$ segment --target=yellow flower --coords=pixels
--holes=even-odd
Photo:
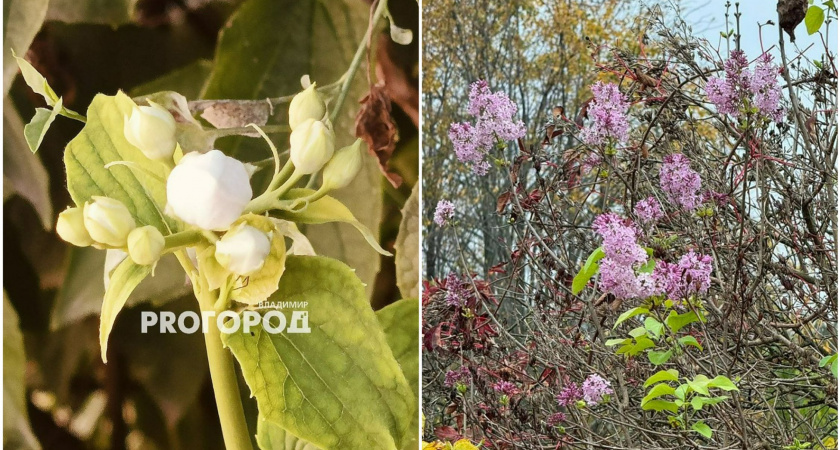
[[[476,446],[466,439],[461,439],[456,442],[453,446],[453,450],[479,450],[477,446]]]

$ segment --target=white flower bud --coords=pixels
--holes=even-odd
[[[168,211],[187,223],[208,230],[225,230],[240,216],[251,199],[252,191],[247,170],[243,163],[225,155],[220,150],[212,150],[203,154],[193,152],[184,156],[170,174],[167,181],[167,191]]]
[[[216,244],[215,257],[219,264],[234,274],[245,276],[257,271],[262,267],[271,249],[269,237],[265,233],[249,225],[243,224],[227,232]]]
[[[362,164],[362,156],[360,151],[362,143],[362,139],[358,139],[351,145],[343,148],[335,152],[335,154],[325,166],[323,170],[323,184],[326,189],[339,189],[348,185],[357,176]]]
[[[324,100],[315,88],[317,84],[313,83],[306,89],[298,94],[291,100],[289,108],[289,123],[292,130],[296,129],[300,125],[308,119],[312,119],[317,121],[323,119],[326,113],[326,106]]]
[[[164,238],[160,231],[153,226],[144,226],[135,229],[130,232],[127,238],[127,244],[129,256],[136,264],[143,265],[151,265],[159,260],[165,244]]]
[[[290,158],[299,174],[311,174],[321,169],[330,159],[334,152],[334,132],[327,127],[323,122],[311,119],[307,119],[291,132],[290,139]]]
[[[80,247],[86,247],[92,245],[94,242],[84,225],[84,215],[82,208],[73,207],[67,209],[59,214],[56,226],[56,230],[59,236],[65,241]]]
[[[174,117],[163,107],[150,101],[148,106],[135,106],[129,118],[124,119],[124,134],[129,143],[141,150],[146,157],[155,160],[162,160],[171,159],[176,146],[176,123]]]
[[[128,235],[135,227],[135,220],[124,204],[117,200],[108,197],[94,196],[92,202],[87,202],[84,206],[84,224],[93,241],[113,247],[124,247]]]

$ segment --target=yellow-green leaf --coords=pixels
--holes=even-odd
[[[419,291],[419,226],[420,222],[419,215],[419,182],[413,189],[402,210],[402,218],[395,244],[396,260],[395,258],[397,284],[403,297],[419,297]]]
[[[286,333],[270,334],[259,326],[246,333],[223,334],[223,341],[232,351],[239,363],[246,381],[256,399],[261,415],[293,434],[325,450],[359,448],[392,450],[400,447],[414,417],[414,394],[390,348],[378,321],[367,300],[362,284],[350,268],[338,261],[322,257],[290,256],[278,290],[270,299],[274,302],[308,302],[307,312],[311,333]]]
[[[146,276],[151,273],[152,266],[137,265],[129,258],[125,258],[116,268],[112,274],[103,300],[100,321],[100,327],[99,336],[102,360],[107,363],[107,348],[108,338],[113,327],[117,315],[123,307],[132,292]]]

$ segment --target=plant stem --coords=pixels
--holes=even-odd
[[[226,450],[252,450],[251,442],[245,418],[232,353],[223,347],[217,320],[209,320],[208,332],[204,334],[209,366],[213,388]],[[216,312],[212,293],[205,290],[198,298],[202,312],[207,311]],[[220,293],[220,297],[227,294]]]
[[[226,450],[253,450],[243,408],[232,354],[223,346],[217,320],[209,320],[208,329],[204,335],[211,378],[225,446]],[[184,250],[180,250],[174,253],[190,278],[197,299],[202,312],[207,311],[217,312],[214,305],[216,301],[213,291],[209,290],[206,283],[198,273]],[[220,297],[227,296],[226,292],[220,293]]]
[[[356,72],[361,62],[367,48],[374,28],[384,13],[387,9],[387,0],[378,0],[377,7],[370,21],[367,32],[358,47],[347,71],[342,77],[342,83],[338,98],[330,113],[330,121],[334,123],[346,99]]]
[[[170,251],[197,244],[205,237],[201,230],[196,229],[192,229],[164,236],[165,248]]]

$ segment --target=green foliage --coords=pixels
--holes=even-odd
[[[830,369],[835,378],[839,377],[838,376],[838,354],[834,352],[834,354],[824,357],[820,360],[819,365],[820,367],[824,367],[831,363]]]
[[[308,311],[311,334],[270,334],[257,327],[250,333],[223,334],[223,340],[230,348],[241,365],[245,379],[256,398],[262,415],[297,436],[325,449],[362,448],[392,449],[401,445],[412,420],[413,395],[375,315],[367,302],[362,285],[350,268],[339,262],[324,257],[288,257],[286,272],[273,299],[288,301],[307,301],[311,306]]]
[[[132,214],[138,226],[149,225],[156,226],[165,236],[177,230],[176,222],[162,213],[166,203],[165,184],[167,170],[164,164],[147,159],[139,149],[128,143],[123,134],[125,116],[129,114],[134,104],[128,96],[121,92],[115,96],[97,95],[88,109],[88,120],[83,129],[66,147],[64,157],[67,173],[68,190],[77,206],[81,206],[93,196],[105,196],[121,201]],[[104,166],[115,162],[129,163],[127,165]]]
[[[103,362],[107,362],[107,356],[108,338],[113,327],[117,315],[123,307],[131,293],[143,279],[151,273],[152,266],[144,266],[135,264],[130,258],[126,258],[113,270],[102,304],[99,338],[101,350],[101,357]]]
[[[810,35],[814,34],[819,31],[820,28],[824,22],[825,18],[825,10],[818,6],[813,5],[808,8],[804,20],[808,34]]]
[[[597,247],[589,256],[581,269],[574,278],[572,284],[572,294],[579,294],[586,286],[591,278],[598,272],[599,268],[598,262],[605,257],[605,253],[601,247]]]
[[[41,448],[30,427],[27,412],[26,389],[24,375],[26,360],[24,347],[23,336],[19,327],[18,315],[8,299],[4,290],[3,323],[3,447],[25,450],[35,450]]]

